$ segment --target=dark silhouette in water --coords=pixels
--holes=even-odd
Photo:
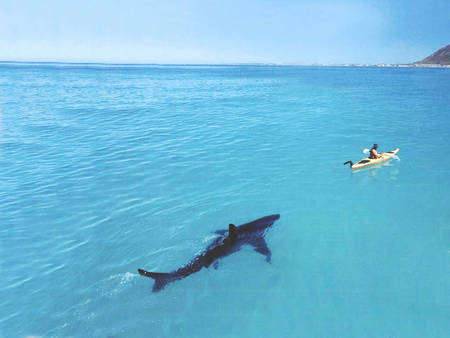
[[[353,166],[353,162],[352,161],[348,161],[344,163],[344,165],[349,164],[350,164],[350,168],[351,167]]]
[[[170,273],[165,273],[149,272],[142,269],[137,269],[140,275],[155,279],[155,283],[153,287],[153,292],[160,291],[169,283],[186,277],[200,270],[204,267],[208,268],[212,264],[217,270],[218,264],[218,260],[240,250],[241,246],[247,244],[253,246],[256,251],[266,256],[266,261],[270,263],[271,259],[271,253],[264,238],[265,232],[272,226],[274,222],[280,218],[279,214],[267,216],[237,227],[231,223],[228,230],[219,230],[215,233],[221,235],[200,254],[193,259],[186,265]]]

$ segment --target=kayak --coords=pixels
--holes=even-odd
[[[343,164],[345,164],[349,163],[351,169],[357,169],[376,164],[391,159],[394,155],[398,153],[400,149],[398,148],[397,148],[392,151],[381,153],[380,152],[381,157],[376,159],[372,159],[368,157],[359,161],[359,162],[353,164],[350,160]]]

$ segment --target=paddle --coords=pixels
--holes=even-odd
[[[366,148],[364,150],[363,148],[363,153],[368,155],[370,154],[370,150]],[[400,159],[397,155],[393,155],[390,157],[396,160],[400,161]]]

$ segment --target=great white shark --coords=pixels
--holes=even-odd
[[[216,270],[219,262],[218,260],[240,250],[243,245],[252,245],[255,251],[264,255],[267,262],[271,263],[271,252],[264,238],[266,231],[280,218],[280,214],[273,214],[239,226],[229,224],[228,230],[219,230],[214,233],[219,235],[205,250],[195,257],[185,265],[169,273],[151,272],[141,269],[137,269],[140,275],[154,279],[153,292],[161,291],[168,283],[179,280],[199,271],[203,268],[207,268],[212,264]]]

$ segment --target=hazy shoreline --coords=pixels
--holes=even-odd
[[[321,64],[317,66],[330,66],[351,67],[377,67],[396,68],[450,68],[450,65],[432,64]]]
[[[389,63],[375,64],[343,63],[344,64],[324,63],[307,64],[295,63],[166,63],[116,63],[94,62],[73,62],[51,61],[22,61],[0,60],[0,64],[27,65],[54,65],[87,66],[119,66],[134,67],[157,66],[278,66],[282,67],[287,66],[318,67],[367,67],[390,68],[450,68],[450,65],[432,64],[393,64]]]

